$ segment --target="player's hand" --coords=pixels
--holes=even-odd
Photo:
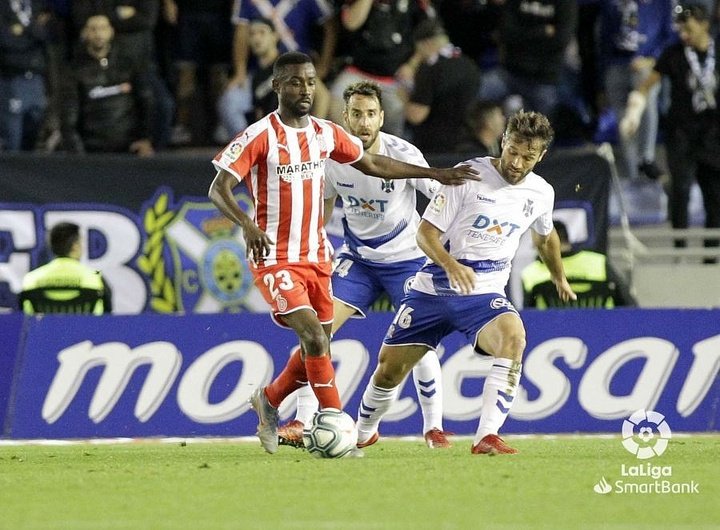
[[[468,294],[472,292],[475,284],[476,277],[473,269],[460,263],[453,259],[451,263],[444,268],[448,276],[450,286],[454,289],[462,294]]]
[[[253,223],[248,223],[242,226],[244,239],[246,246],[246,257],[257,263],[261,261],[270,251],[270,247],[275,244],[268,236],[265,232],[261,230],[258,226]]]
[[[554,282],[558,293],[559,298],[564,302],[573,301],[577,300],[577,296],[574,292],[572,288],[565,277],[563,277],[562,280]]]
[[[437,169],[434,179],[445,185],[459,185],[468,180],[482,180],[477,171],[468,165],[460,165],[453,168]]]

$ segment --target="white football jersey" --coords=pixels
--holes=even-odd
[[[343,204],[344,218],[344,243],[341,252],[349,252],[363,259],[379,262],[396,262],[425,256],[417,246],[415,238],[420,218],[416,210],[416,189],[431,199],[440,185],[437,181],[423,178],[387,180],[366,175],[353,167],[328,160],[325,169],[325,198],[340,195]],[[403,139],[380,131],[380,154],[419,166],[428,167],[427,161],[417,148]]]
[[[472,294],[498,293],[503,295],[510,275],[512,261],[517,251],[521,236],[530,228],[542,235],[548,235],[553,229],[552,216],[554,201],[554,188],[535,172],[530,172],[521,183],[514,185],[507,182],[492,165],[490,156],[464,162],[478,171],[482,181],[470,180],[459,186],[441,186],[422,217],[443,232],[441,240],[448,252],[461,263],[475,269],[476,281]],[[416,276],[412,288],[430,294],[460,294],[450,287],[447,275],[443,269],[428,259]]]

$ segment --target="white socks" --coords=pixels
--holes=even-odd
[[[389,389],[380,388],[375,385],[371,379],[363,394],[360,406],[358,412],[357,424],[358,434],[358,443],[366,442],[378,429],[380,421],[383,416],[390,408],[396,399],[399,391],[399,386]]]
[[[297,398],[297,407],[295,419],[296,419],[302,422],[305,427],[309,426],[312,422],[313,417],[318,410],[319,406],[319,402],[312,389],[308,383],[297,390],[296,394]]]
[[[422,411],[423,419],[423,428],[422,435],[435,428],[442,430],[443,399],[441,379],[441,368],[438,356],[433,350],[427,352],[413,368],[412,373],[415,386]]]
[[[490,372],[486,378],[483,389],[483,401],[479,426],[472,444],[477,444],[482,438],[489,434],[497,434],[504,422],[512,405],[519,383],[522,363],[503,358],[495,358]]]

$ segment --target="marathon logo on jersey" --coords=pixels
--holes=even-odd
[[[88,91],[88,97],[91,99],[101,99],[121,94],[128,94],[132,92],[132,84],[128,82],[124,82],[116,85],[108,86],[98,86],[94,87]]]
[[[435,214],[439,214],[443,211],[446,204],[447,203],[447,199],[444,193],[438,192],[434,197],[429,206],[430,210]]]
[[[324,174],[325,158],[318,161],[305,162],[292,164],[282,164],[277,166],[276,175],[284,181],[287,182],[292,182],[298,180],[310,180],[316,175],[323,176]]]

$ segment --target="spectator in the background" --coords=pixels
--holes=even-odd
[[[463,50],[464,54],[476,61],[482,71],[497,66],[499,60],[497,45],[497,34],[499,27],[504,0],[435,0],[432,4],[436,6],[439,18],[444,21],[450,40]]]
[[[80,32],[89,17],[96,14],[103,14],[107,17],[114,29],[116,46],[136,62],[146,73],[146,78],[152,90],[155,103],[154,110],[154,119],[151,130],[151,138],[155,150],[163,149],[169,145],[175,106],[174,100],[164,80],[160,74],[156,55],[154,31],[158,20],[160,0],[72,0],[71,9],[76,32]]]
[[[664,50],[649,75],[629,97],[627,108],[620,126],[623,136],[630,137],[638,131],[644,109],[650,102],[649,94],[658,86],[662,78],[668,79],[670,84],[670,106],[666,122],[666,151],[671,176],[669,205],[672,227],[681,229],[689,227],[688,208],[692,183],[696,180],[702,193],[705,212],[705,227],[710,228],[720,228],[720,111],[717,106],[720,95],[720,63],[716,58],[718,44],[710,33],[710,16],[702,4],[688,4],[676,7],[680,41],[671,45]],[[709,239],[704,242],[707,247],[720,246],[718,239]],[[685,241],[678,241],[675,246],[685,246]],[[705,262],[714,262],[714,258],[707,258]]]
[[[576,34],[580,64],[580,87],[581,95],[589,115],[591,124],[596,125],[600,114],[600,96],[601,92],[600,73],[598,62],[599,46],[597,31],[597,23],[599,19],[601,0],[578,0],[578,22]]]
[[[62,103],[60,92],[61,80],[68,70],[72,46],[76,41],[71,15],[70,0],[48,0],[46,5],[51,16],[48,23],[48,37],[46,43],[46,50],[47,72],[45,84],[48,102],[41,130],[35,144],[35,149],[39,151],[51,152],[55,150],[61,140],[60,125],[60,110]]]
[[[478,91],[480,74],[475,62],[462,54],[461,50],[451,43],[439,19],[429,19],[419,24],[414,33],[416,49],[422,59],[415,76],[414,85],[405,106],[405,115],[407,122],[413,126],[413,140],[421,151],[438,153],[457,151],[459,146],[467,139],[467,131],[465,127],[466,114]]]
[[[567,228],[564,223],[554,220],[553,224],[560,240],[560,248],[563,266],[568,282],[577,296],[576,300],[561,301],[547,266],[539,259],[525,267],[521,273],[524,295],[524,307],[541,309],[554,308],[611,308],[621,306],[635,306],[636,302],[627,289],[625,284],[619,275],[613,268],[604,254],[589,250],[574,250],[568,236]]]
[[[351,84],[362,81],[371,81],[381,85],[385,120],[382,131],[402,137],[405,135],[404,103],[398,92],[402,83],[411,83],[422,58],[416,53],[412,33],[415,27],[422,21],[434,16],[434,12],[424,0],[383,1],[379,0],[345,0],[341,8],[340,18],[346,42],[347,65],[338,75],[331,88],[330,119],[342,124],[344,106],[343,91]]]
[[[130,152],[142,156],[152,155],[154,151],[150,137],[153,122],[154,98],[145,71],[134,59],[122,53],[113,41],[114,31],[106,15],[93,15],[88,18],[81,32],[82,47],[71,63],[71,68],[64,80],[61,127],[65,149],[77,152]]]
[[[217,104],[228,83],[232,59],[233,28],[230,19],[232,11],[232,0],[163,0],[163,12],[166,22],[176,29],[174,39],[176,58],[177,80],[175,93],[177,105],[176,122],[171,143],[177,145],[204,145],[210,143],[225,143],[230,132],[218,127]]]
[[[673,0],[628,0],[621,2],[602,0],[601,5],[600,59],[603,71],[604,91],[607,102],[619,121],[622,116],[628,95],[649,76],[662,50],[677,38],[673,28],[672,19]],[[656,84],[648,94],[648,101],[637,135],[630,137],[620,135],[619,171],[621,176],[635,181],[641,172],[655,181],[663,175],[655,160],[659,120],[658,97],[660,86]]]
[[[338,37],[338,25],[333,6],[328,0],[296,0],[292,2],[285,0],[266,0],[255,2],[251,0],[237,0],[233,18],[235,29],[233,51],[234,73],[229,85],[244,87],[248,92],[250,88],[247,83],[250,56],[249,37],[249,22],[257,18],[266,18],[272,20],[280,39],[281,51],[297,51],[305,53],[313,57],[318,77],[312,114],[322,119],[328,115],[330,100],[329,92],[323,81],[329,75],[334,60]],[[323,34],[321,39],[316,38],[319,30]],[[317,40],[321,41],[319,46],[314,45]]]
[[[51,261],[27,273],[24,277],[22,283],[22,291],[26,291],[45,288],[52,289],[66,288],[70,290],[74,288],[83,288],[97,290],[101,296],[89,313],[97,314],[112,313],[112,294],[101,273],[86,266],[79,261],[83,255],[83,247],[80,234],[80,228],[76,223],[62,222],[54,226],[50,231],[48,241],[52,253],[54,257]],[[26,300],[22,309],[27,313],[34,313],[32,305]]]
[[[467,113],[466,123],[469,130],[469,140],[465,143],[460,144],[458,151],[472,154],[476,156],[486,156],[499,157],[501,150],[501,139],[505,129],[507,120],[504,114],[502,105],[498,102],[492,101],[475,101],[470,106]]]
[[[538,111],[553,119],[559,103],[559,90],[566,49],[575,34],[577,23],[577,0],[541,0],[530,2],[523,0],[508,0],[503,4],[499,36],[501,64],[499,68],[483,73],[482,84],[479,99],[502,100],[512,95],[520,95],[524,109]]]
[[[0,150],[14,151],[33,149],[43,121],[47,102],[45,80],[47,67],[46,56],[47,24],[50,15],[45,9],[45,3],[40,0],[9,0],[0,2]]]
[[[218,111],[222,122],[229,135],[233,136],[245,129],[248,124],[247,113],[252,115],[251,121],[256,121],[273,111],[277,108],[277,95],[272,87],[273,64],[279,55],[279,37],[271,20],[264,18],[256,18],[249,22],[249,46],[256,65],[249,77],[251,90],[249,95],[244,88],[237,85],[230,85],[221,97],[218,106]]]

